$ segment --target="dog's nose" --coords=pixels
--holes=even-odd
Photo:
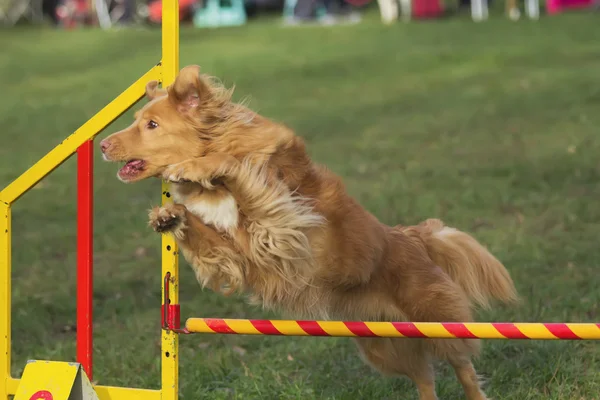
[[[103,154],[111,145],[111,143],[106,140],[102,140],[100,143],[100,148]]]

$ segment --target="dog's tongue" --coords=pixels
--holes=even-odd
[[[127,166],[130,168],[135,169],[139,169],[143,166],[144,162],[141,160],[131,160],[133,161],[129,161],[126,165]]]
[[[143,169],[144,165],[144,161],[142,160],[133,160],[128,162],[123,166],[119,172],[120,175],[132,175]]]

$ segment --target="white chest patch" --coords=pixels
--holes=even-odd
[[[187,209],[192,213],[202,219],[204,223],[212,225],[219,231],[228,231],[236,228],[238,224],[239,214],[236,200],[231,194],[227,194],[227,196],[222,198],[217,201],[213,199],[208,200],[200,199],[196,200],[193,202],[185,202]]]

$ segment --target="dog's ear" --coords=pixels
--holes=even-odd
[[[168,88],[169,96],[175,103],[179,111],[185,113],[194,111],[198,109],[203,101],[206,101],[210,95],[210,89],[200,76],[200,67],[196,65],[187,66],[182,69],[172,85]]]
[[[148,82],[145,89],[147,98],[150,100],[166,95],[167,95],[167,91],[164,89],[158,88],[158,81],[154,80],[149,82]]]

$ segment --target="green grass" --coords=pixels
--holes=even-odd
[[[250,97],[251,106],[263,114],[293,126],[309,143],[312,156],[343,176],[352,195],[387,224],[412,224],[428,217],[441,217],[449,224],[473,233],[507,265],[525,302],[519,308],[501,308],[479,315],[481,321],[558,321],[591,322],[600,320],[599,228],[600,216],[599,107],[600,35],[597,15],[578,14],[513,23],[499,17],[478,25],[464,18],[384,27],[373,17],[355,27],[284,29],[267,23],[213,31],[181,28],[181,65],[196,63],[228,84],[237,84],[237,98]],[[0,33],[0,122],[0,188],[8,184],[157,61],[160,49],[159,31],[133,30],[106,33],[93,30],[71,32],[18,29]],[[160,201],[158,181],[124,185],[115,178],[116,166],[103,162],[96,151],[95,196],[95,380],[102,384],[157,388],[160,374],[159,352],[160,238],[146,227],[146,210]],[[361,363],[348,339],[209,336],[181,338],[181,393],[183,399],[314,399],[343,400],[417,399],[409,381],[381,377]],[[14,205],[13,226],[13,374],[19,376],[27,359],[73,360],[75,356],[76,169],[72,158]],[[487,341],[476,369],[488,379],[487,393],[495,399],[600,399],[600,348],[593,342]],[[181,315],[215,317],[274,317],[244,304],[241,298],[226,299],[198,287],[186,262],[182,262]],[[441,399],[460,399],[463,394],[450,369],[439,369],[438,390]],[[106,131],[110,133],[130,123],[129,112]]]

